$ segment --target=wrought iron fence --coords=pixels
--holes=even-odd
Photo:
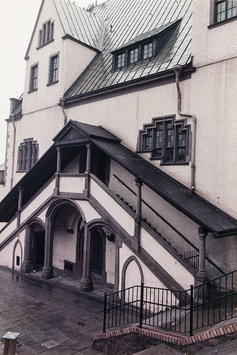
[[[131,287],[111,294],[105,294],[104,309],[104,319],[103,332],[110,328],[122,326],[130,324],[137,324],[141,327],[147,325],[177,332],[193,334],[194,330],[209,326],[227,319],[232,318],[237,310],[237,270],[195,287],[191,286],[190,289],[184,291],[172,290],[143,286],[145,285]]]

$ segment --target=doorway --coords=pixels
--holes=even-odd
[[[103,263],[103,245],[102,238],[99,232],[97,231],[96,231],[92,233],[92,241],[91,239],[92,244],[91,248],[92,252],[92,259],[91,266],[92,272],[96,273],[97,274],[102,275]]]
[[[36,231],[38,232],[34,232],[33,239],[33,266],[34,270],[36,270],[41,269],[44,265],[44,260],[45,242],[45,232],[43,231]]]

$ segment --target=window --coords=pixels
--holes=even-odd
[[[236,16],[237,14],[237,1],[235,0],[218,0],[216,1],[215,2],[215,16],[214,14],[215,19],[214,23],[218,23]]]
[[[59,60],[58,55],[56,55],[50,58],[50,68],[49,79],[49,83],[54,83],[58,81],[58,68]]]
[[[54,22],[53,22],[50,20],[43,24],[42,28],[39,32],[39,47],[41,47],[50,42],[53,41],[54,29]]]
[[[139,145],[138,150],[141,152],[150,152],[152,159],[161,159],[163,163],[184,163],[188,162],[188,146],[189,126],[185,126],[184,121],[179,121],[175,122],[174,117],[169,117],[167,118],[160,118],[155,120],[153,125],[150,124],[145,126],[144,130],[140,131],[139,140]]]
[[[129,55],[129,64],[131,64],[136,63],[139,59],[138,55],[139,53],[139,49],[137,48],[133,48],[135,49],[130,50]]]
[[[122,53],[118,55],[117,58],[117,68],[123,67],[125,64],[125,53]]]
[[[37,89],[38,73],[38,65],[35,65],[31,67],[30,80],[30,91],[38,90]]]
[[[152,57],[153,55],[153,43],[151,42],[149,43],[148,43],[144,45],[143,46],[143,59],[147,59]]]
[[[38,146],[37,142],[32,139],[25,139],[23,143],[21,143],[18,149],[18,171],[27,171],[31,169],[36,163],[38,158]]]

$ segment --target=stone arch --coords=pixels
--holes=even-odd
[[[17,240],[14,245],[13,249],[12,262],[12,269],[21,271],[22,264],[23,250],[22,245],[20,239],[17,239]]]
[[[129,279],[129,275],[127,275],[128,271],[129,266],[131,266],[133,262],[134,264],[133,270],[135,268],[139,269],[138,270],[140,275],[140,282],[137,282],[138,285],[142,283],[144,283],[144,274],[141,265],[139,261],[136,257],[137,256],[133,255],[129,257],[125,262],[122,269],[122,273],[121,278],[122,276],[121,285],[121,289],[123,289],[127,288],[126,281],[126,277],[128,276]],[[133,285],[128,285],[130,286],[135,286]]]
[[[24,260],[22,268],[22,271],[26,272],[30,272],[34,269],[42,268],[44,264],[45,244],[45,231],[46,227],[44,222],[38,218],[32,218],[28,223],[26,228],[25,243],[25,247]]]
[[[42,277],[45,278],[49,278],[53,277],[53,259],[54,261],[54,267],[61,269],[67,269],[73,271],[77,271],[77,260],[76,256],[77,248],[77,230],[78,222],[81,218],[81,225],[84,225],[85,221],[85,216],[80,206],[72,200],[63,198],[57,198],[49,207],[46,213],[46,236],[45,259],[45,265]]]

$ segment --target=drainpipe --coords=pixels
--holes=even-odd
[[[183,117],[189,118],[191,119],[192,131],[192,139],[191,156],[191,160],[190,164],[191,170],[191,190],[194,191],[195,189],[195,163],[196,147],[195,149],[196,143],[196,116],[190,113],[185,113],[181,112],[181,93],[179,81],[182,68],[182,66],[180,65],[179,65],[172,66],[176,76],[176,81],[177,95],[178,93],[177,100],[177,111],[179,115]]]
[[[66,125],[67,121],[67,115],[66,115],[64,107],[65,103],[65,98],[60,98],[59,102],[60,101],[61,108],[62,106],[62,110],[64,117],[64,125]]]
[[[10,114],[9,118],[11,118],[13,126],[14,133],[13,134],[13,143],[12,160],[12,165],[11,180],[11,184],[10,182],[11,190],[13,186],[13,182],[14,168],[15,152],[15,148],[16,132],[16,128],[14,120],[15,116],[14,114]]]

